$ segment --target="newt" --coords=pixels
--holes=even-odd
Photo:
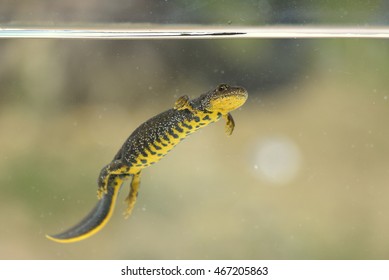
[[[45,236],[50,240],[61,243],[70,243],[85,239],[100,231],[106,224],[112,215],[118,194],[124,181],[132,177],[129,194],[126,199],[127,207],[124,214],[126,218],[130,216],[136,201],[140,184],[141,170],[157,162],[186,137],[199,129],[217,121],[222,118],[226,121],[225,129],[226,135],[231,135],[236,125],[230,112],[242,106],[248,98],[248,92],[242,87],[237,87],[221,84],[214,89],[207,92],[192,100],[186,95],[179,97],[172,108],[153,117],[142,124],[131,134],[109,164],[103,167],[98,178],[98,188],[97,192],[98,202],[91,212],[80,222],[73,227],[59,234]]]

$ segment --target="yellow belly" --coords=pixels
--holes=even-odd
[[[206,113],[199,111],[193,119],[189,121],[185,121],[178,124],[178,129],[173,128],[157,141],[150,143],[145,147],[143,147],[143,152],[138,155],[135,162],[131,168],[131,173],[133,174],[138,172],[144,168],[149,166],[157,162],[186,137],[199,129],[219,120],[222,114],[216,112],[210,113]]]

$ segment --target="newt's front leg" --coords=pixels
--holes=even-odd
[[[130,185],[130,191],[125,201],[127,202],[127,208],[124,213],[124,215],[126,219],[130,216],[136,202],[137,197],[140,184],[140,176],[141,172],[139,170],[139,172],[133,175],[133,178]]]
[[[108,182],[111,175],[125,175],[129,173],[130,168],[126,165],[120,160],[114,160],[109,164],[107,165],[102,169],[98,178],[98,189],[97,193],[98,199],[102,198],[104,194],[107,194],[108,188]]]
[[[174,109],[181,111],[182,110],[188,109],[190,112],[195,113],[196,113],[196,111],[191,104],[188,96],[186,95],[179,97],[176,101],[174,105]]]
[[[225,131],[228,136],[232,134],[233,130],[234,130],[235,124],[234,120],[231,114],[229,113],[225,115],[223,115],[223,116],[226,121],[225,130]]]

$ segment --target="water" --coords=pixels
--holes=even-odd
[[[97,28],[86,27],[36,28],[23,27],[11,28],[0,28],[0,38],[25,38],[78,39],[159,39],[163,40],[172,39],[210,39],[221,38],[225,39],[238,38],[389,38],[389,28],[385,27],[352,27],[304,26],[279,26],[257,27],[229,27],[189,26],[185,27],[172,25],[162,26],[157,26],[151,25],[146,27],[124,28]]]
[[[249,27],[162,26],[151,25],[147,27],[113,27],[15,28],[0,29],[0,102],[0,214],[0,219],[6,227],[0,232],[0,258],[25,259],[111,259],[229,259],[337,259],[342,258],[387,259],[389,242],[388,205],[389,112],[388,89],[389,54],[388,27],[273,26],[257,28]],[[225,137],[223,120],[189,137],[160,162],[144,171],[138,200],[131,218],[125,221],[121,216],[125,194],[121,195],[112,219],[102,231],[87,241],[68,247],[50,243],[44,238],[44,234],[58,232],[79,221],[96,203],[96,180],[101,168],[110,161],[126,138],[140,123],[172,106],[179,96],[186,94],[192,99],[221,82],[245,86],[249,93],[249,99],[242,109],[232,112],[237,127],[231,137]]]

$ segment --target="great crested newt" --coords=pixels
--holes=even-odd
[[[157,162],[182,140],[192,133],[222,118],[226,121],[225,130],[228,136],[232,134],[235,124],[230,112],[242,106],[248,98],[248,93],[244,88],[221,84],[214,89],[192,100],[186,95],[182,96],[176,100],[173,108],[159,114],[140,125],[128,138],[110,163],[102,169],[98,178],[98,188],[97,195],[99,199],[94,209],[78,224],[60,234],[45,236],[50,240],[62,243],[67,243],[79,241],[88,238],[103,228],[111,217],[119,191],[124,181],[131,176],[130,190],[126,199],[127,208],[124,214],[127,218],[133,210],[137,198],[140,182],[141,170]]]

